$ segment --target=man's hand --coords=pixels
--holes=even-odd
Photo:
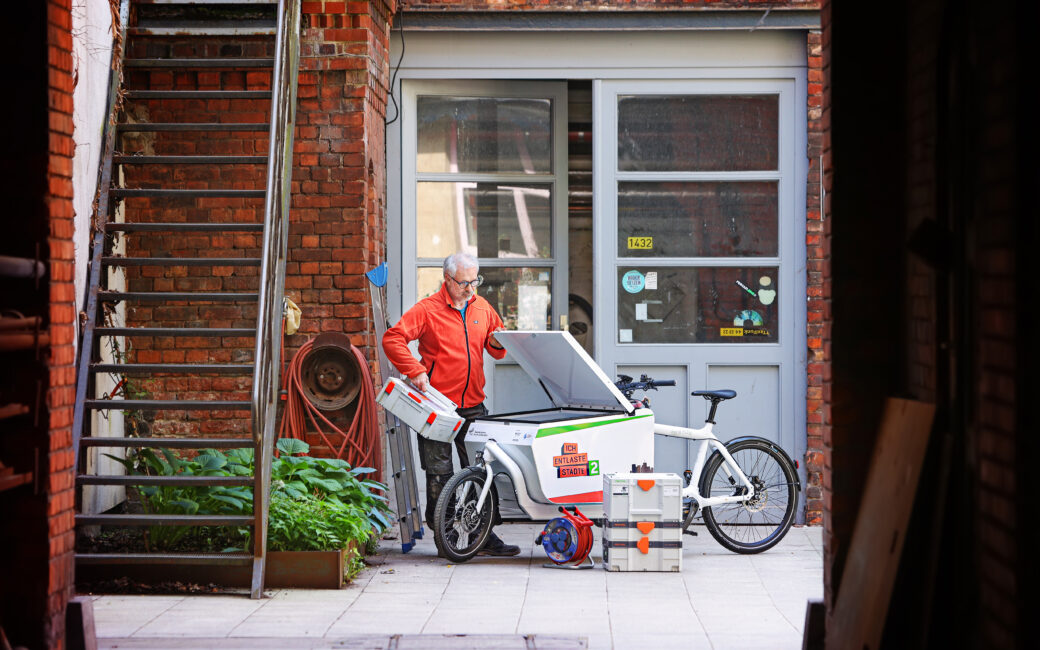
[[[418,389],[424,392],[428,390],[430,386],[429,378],[427,373],[423,372],[408,380]]]
[[[506,328],[500,327],[494,330],[489,337],[489,341],[492,346],[498,349],[503,349],[504,346],[500,344],[494,334],[500,331],[505,331]]]

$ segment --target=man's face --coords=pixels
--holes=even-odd
[[[455,303],[461,303],[470,300],[476,292],[476,288],[472,285],[463,287],[458,283],[470,282],[476,280],[478,275],[478,268],[458,268],[453,276],[445,272],[445,282],[450,296]]]

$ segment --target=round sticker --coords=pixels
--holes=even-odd
[[[645,284],[645,279],[643,274],[636,270],[633,270],[626,272],[622,278],[622,287],[628,292],[633,294],[641,292],[644,288]]]

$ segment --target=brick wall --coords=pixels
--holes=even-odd
[[[49,385],[46,402],[49,415],[49,442],[46,455],[46,470],[41,465],[40,470],[45,477],[46,509],[48,533],[47,599],[44,627],[44,641],[52,648],[64,647],[65,605],[74,594],[74,547],[75,469],[71,429],[75,399],[77,320],[74,282],[75,260],[73,240],[74,228],[72,165],[74,150],[72,113],[73,100],[71,20],[69,0],[48,0],[48,55],[49,73],[48,104],[50,108],[46,206],[49,219],[48,251],[49,255]]]
[[[71,425],[74,396],[76,319],[73,282],[72,131],[72,72],[70,0],[50,0],[38,3],[18,3],[10,7],[6,16],[19,26],[8,39],[11,50],[19,53],[21,63],[16,70],[19,102],[8,102],[0,111],[4,123],[19,125],[7,134],[0,172],[8,214],[0,254],[42,260],[47,266],[43,279],[5,278],[1,308],[41,319],[40,333],[48,338],[37,348],[2,351],[5,372],[0,375],[0,404],[27,405],[29,413],[3,418],[0,440],[0,461],[17,476],[31,477],[28,483],[0,490],[0,623],[12,645],[36,648],[64,647],[65,607],[73,592],[72,534],[74,513]]]
[[[758,10],[815,9],[819,8],[819,0],[604,0],[576,0],[560,2],[549,0],[433,0],[423,1],[409,0],[404,6],[407,11],[593,11],[609,10],[632,11],[731,10],[735,9]]]
[[[343,332],[368,356],[373,377],[379,377],[365,272],[385,260],[386,204],[385,122],[389,79],[389,29],[396,2],[336,2],[327,0],[303,2],[303,25],[293,185],[293,223],[289,238],[286,292],[303,310],[302,329],[287,341],[290,352],[320,332]],[[306,439],[316,453],[325,453],[323,440],[312,431]],[[345,424],[352,414],[348,411],[338,424]]]
[[[918,2],[896,20],[881,18],[869,7],[827,2],[823,5],[825,229],[833,232],[833,299],[832,422],[825,430],[825,589],[829,610],[842,586],[841,573],[873,440],[869,407],[881,396],[900,393],[937,404],[937,419],[921,479],[928,482],[917,496],[884,637],[892,647],[1031,647],[1025,628],[1030,612],[1022,581],[1035,563],[1025,520],[1034,510],[1023,488],[1037,446],[1027,401],[1035,395],[1036,375],[1022,363],[1037,346],[1023,327],[1035,319],[1035,289],[1022,287],[1037,240],[1034,201],[1036,131],[1028,97],[1030,27],[1038,10],[1009,2],[975,9],[955,0]],[[857,311],[846,296],[851,292],[888,309],[902,309],[898,332]],[[868,43],[889,53],[885,64],[858,61],[857,51]],[[885,342],[889,350],[867,365],[858,350],[874,350]],[[891,210],[885,212],[869,196],[881,192],[891,195]],[[888,262],[898,266],[896,275],[876,271]],[[873,259],[874,273],[865,273],[866,258]],[[843,77],[830,78],[831,61]],[[874,237],[878,229],[901,236]]]
[[[286,361],[305,342],[320,332],[347,332],[353,344],[366,351],[376,372],[365,272],[385,259],[385,116],[389,78],[388,43],[391,6],[381,2],[325,2],[303,2],[301,53],[292,175],[286,294],[304,310],[300,332],[286,340]],[[130,291],[255,291],[259,280],[253,267],[130,267],[127,275]],[[179,186],[198,188],[263,189],[266,165],[202,166],[128,165],[124,169],[126,187],[171,187],[171,177]],[[123,136],[123,153],[186,155],[266,155],[268,144],[266,132],[214,133],[200,139],[196,133],[146,133]],[[168,199],[131,198],[124,202],[134,221],[215,221],[262,222],[263,200],[246,198]],[[259,234],[199,234],[180,237],[142,233],[130,236],[128,255],[203,257],[259,257]],[[189,105],[154,99],[131,106],[130,119],[153,122],[265,122],[269,117],[268,103],[249,100],[200,100]],[[130,352],[135,362],[195,362],[240,363],[252,360],[252,339],[190,339],[140,340]],[[256,90],[270,88],[269,71],[169,71],[129,70],[126,85],[138,89]],[[132,325],[189,326],[201,321],[212,327],[253,327],[256,311],[254,305],[134,305],[127,316]],[[272,45],[263,39],[200,39],[137,37],[129,44],[129,56],[272,57]],[[248,399],[251,377],[158,377],[132,386],[158,399]],[[237,412],[159,413],[146,425],[157,435],[247,435],[250,421]],[[307,437],[317,454],[325,453],[319,436]],[[339,417],[344,425],[351,413]]]
[[[829,373],[831,330],[830,294],[829,283],[830,255],[829,229],[823,201],[825,195],[822,173],[824,138],[823,96],[824,88],[822,46],[822,32],[810,31],[807,35],[807,156],[809,163],[806,198],[807,341],[807,438],[805,462],[806,478],[806,523],[813,525],[822,524],[823,498],[824,439],[828,436],[830,392],[829,382],[825,384],[824,379]]]
[[[969,241],[968,263],[974,265],[972,283],[963,299],[970,306],[975,322],[965,324],[975,329],[973,376],[974,399],[968,410],[977,481],[974,516],[980,613],[979,641],[987,647],[1011,647],[1017,639],[1024,642],[1026,620],[1018,620],[1019,600],[1026,597],[1026,577],[1017,570],[1022,553],[1036,553],[1026,542],[1028,523],[1019,519],[1021,500],[1029,502],[1027,474],[1015,472],[1018,467],[1029,467],[1030,459],[1017,463],[1018,438],[1037,435],[1035,431],[1017,430],[1016,412],[1030,407],[1016,402],[1017,367],[1026,360],[1020,354],[1019,343],[1031,336],[1029,323],[1017,321],[1017,282],[1032,282],[1028,275],[1016,275],[1022,267],[1016,258],[1016,241],[1025,222],[1036,217],[1028,213],[1033,200],[1019,205],[1019,183],[1032,183],[1036,177],[1020,176],[1015,164],[1035,154],[1020,140],[1027,118],[1016,114],[1016,99],[1021,87],[1033,75],[1032,66],[1021,60],[1032,47],[1015,41],[1015,15],[1006,4],[993,10],[967,12],[964,59],[965,94],[973,110],[967,115],[973,128],[973,140],[964,151],[972,183],[965,234]]]

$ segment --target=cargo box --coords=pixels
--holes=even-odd
[[[391,377],[377,395],[376,400],[383,408],[391,412],[420,435],[429,439],[442,442],[450,441],[460,429],[464,419],[455,412],[456,405],[431,387],[425,392],[419,390],[399,378]]]
[[[682,480],[678,475],[671,473],[616,473],[603,475],[603,496],[604,518],[608,521],[636,522],[641,521],[660,522],[681,520],[682,512]]]
[[[603,566],[607,571],[626,572],[682,572],[682,541],[651,542],[645,537],[638,541],[609,541],[605,536],[602,543]]]

